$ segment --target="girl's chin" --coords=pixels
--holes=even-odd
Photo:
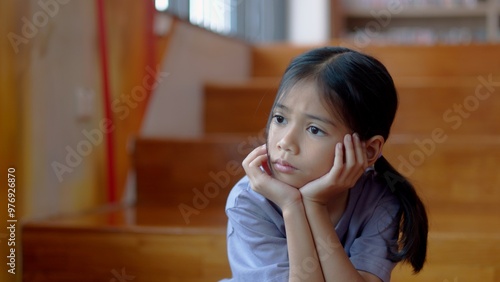
[[[295,188],[299,189],[309,182],[303,179],[299,179],[295,177],[292,177],[288,175],[284,175],[276,174],[274,177],[280,181],[286,184]]]

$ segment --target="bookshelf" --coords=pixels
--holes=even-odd
[[[359,42],[369,43],[378,42],[386,42],[408,44],[466,44],[474,42],[495,42],[500,41],[500,0],[353,0],[333,0],[332,5],[332,37],[337,38],[345,38]]]

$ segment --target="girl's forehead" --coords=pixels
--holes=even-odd
[[[291,88],[278,102],[275,106],[284,110],[301,114],[318,114],[328,119],[332,119],[331,111],[328,109],[327,105],[321,97],[314,84],[310,83],[306,83],[302,84],[298,84]]]
[[[337,105],[336,100],[328,95],[336,95],[333,93],[322,93],[326,90],[319,86],[315,80],[303,80],[295,83],[287,89],[284,89],[278,98],[275,108],[284,106],[288,109],[293,111],[294,110],[301,112],[306,112],[316,114],[320,114],[326,118],[337,121],[336,124],[340,123],[344,125],[345,121],[341,109],[341,105]]]
[[[302,108],[306,106],[310,108],[316,108],[316,110],[326,111],[329,112],[329,110],[321,94],[318,90],[316,83],[308,81],[299,81],[289,88],[281,93],[276,105],[283,105],[289,108]]]
[[[297,82],[283,90],[279,97],[278,102],[282,104],[296,100],[312,101],[314,102],[320,100],[319,92],[316,83],[306,80],[307,81],[302,80]]]

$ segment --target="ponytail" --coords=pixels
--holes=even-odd
[[[402,175],[382,156],[375,162],[375,170],[382,181],[386,182],[391,190],[398,197],[401,207],[399,221],[399,228],[398,251],[394,253],[392,259],[396,261],[404,261],[411,264],[415,273],[418,273],[423,267],[425,261],[427,249],[428,221],[424,205],[418,196],[412,184]]]

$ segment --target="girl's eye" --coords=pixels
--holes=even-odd
[[[314,126],[311,126],[307,128],[307,132],[308,131],[314,135],[317,135],[324,136],[326,133],[322,130]]]
[[[285,118],[283,116],[279,115],[275,115],[274,114],[273,119],[277,124],[281,124],[285,123]]]

